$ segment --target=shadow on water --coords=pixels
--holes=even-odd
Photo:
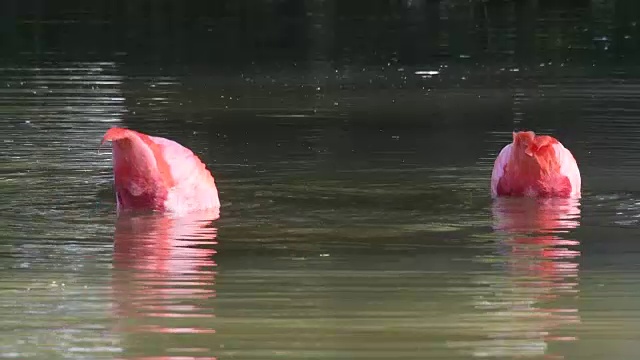
[[[215,297],[215,286],[216,266],[214,259],[217,231],[210,223],[220,215],[215,211],[174,218],[166,215],[145,215],[137,216],[126,214],[117,218],[114,239],[112,291],[115,303],[114,314],[117,323],[115,330],[122,336],[122,350],[126,359],[141,359],[150,356],[163,356],[167,359],[172,359],[171,353],[188,354],[194,356],[213,355],[217,349],[212,349],[210,334],[215,334],[213,318],[214,312],[212,301]],[[168,337],[161,334],[189,334],[191,338],[187,347],[176,338]]]

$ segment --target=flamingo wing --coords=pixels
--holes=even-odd
[[[219,208],[220,205],[217,190],[213,176],[204,163],[189,149],[172,140],[153,136],[148,136],[152,141],[160,147],[162,156],[169,166],[170,170],[175,186],[170,189],[166,203],[166,206],[174,211],[187,210],[202,210],[214,208]]]
[[[512,148],[512,144],[507,144],[500,152],[497,157],[494,163],[491,180],[491,193],[492,197],[497,197],[498,195],[497,189],[499,181],[503,177],[506,166],[511,156]]]
[[[579,169],[576,161],[574,157],[571,152],[567,149],[560,143],[557,143],[553,145],[558,161],[560,165],[560,173],[568,178],[571,185],[571,197],[580,196],[581,190],[581,177]]]

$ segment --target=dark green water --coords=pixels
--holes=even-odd
[[[249,62],[221,66],[165,60],[141,65],[118,53],[77,55],[62,42],[51,52],[16,51],[3,57],[0,69],[0,307],[0,357],[26,359],[436,359],[504,358],[633,359],[640,339],[639,270],[640,165],[639,72],[632,60],[616,57],[619,50],[634,54],[623,30],[619,37],[628,48],[607,45],[607,6],[596,1],[565,18],[548,9],[532,32],[537,44],[507,41],[512,24],[490,23],[489,30],[476,30],[494,40],[488,51],[473,50],[474,40],[456,44],[460,32],[448,29],[450,58],[400,60],[359,60],[356,54],[394,46],[389,39],[355,42],[342,19],[332,46],[344,46],[341,60]],[[115,217],[109,148],[97,149],[106,129],[118,125],[174,139],[193,149],[214,172],[223,204],[220,220],[158,216]],[[511,138],[511,130],[526,128],[558,137],[578,160],[584,181],[581,201],[491,201],[488,182],[495,155]],[[514,60],[504,48],[537,54],[523,62]],[[464,12],[457,7],[442,24],[459,22]],[[588,30],[585,36],[570,37],[579,22]]]

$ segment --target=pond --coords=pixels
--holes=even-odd
[[[187,63],[133,64],[115,55],[96,60],[17,53],[4,60],[0,72],[0,311],[0,352],[3,358],[82,359],[428,359],[509,358],[632,359],[640,333],[639,274],[640,164],[638,70],[633,64],[547,61],[524,65],[500,61],[448,60],[435,63],[336,64],[330,61],[263,63],[221,69]],[[221,217],[214,221],[203,216],[115,215],[110,148],[99,146],[103,133],[112,126],[123,126],[176,140],[195,151],[213,172],[221,194]],[[489,182],[493,160],[517,128],[556,136],[576,157],[583,177],[583,197],[579,200],[490,199]]]

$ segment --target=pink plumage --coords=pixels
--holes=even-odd
[[[201,210],[218,209],[220,205],[217,188],[212,174],[193,152],[174,141],[145,134],[129,129],[114,127],[105,132],[102,142],[108,141],[112,142],[114,179],[118,211],[127,210],[150,210],[182,213]]]
[[[550,197],[577,198],[581,196],[581,178],[577,163],[571,152],[567,149],[556,139],[550,136],[539,136],[530,131],[513,133],[513,142],[505,146],[496,158],[492,172],[491,185],[491,197],[508,196]]]

